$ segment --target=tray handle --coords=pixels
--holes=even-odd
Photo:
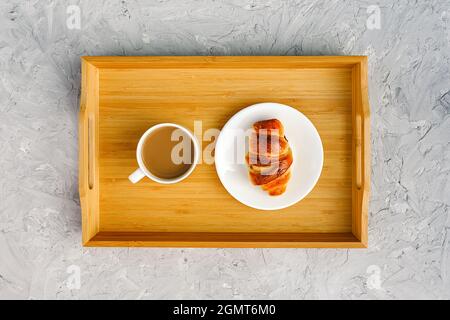
[[[363,176],[362,172],[363,168],[362,158],[363,160],[362,153],[362,117],[359,113],[356,116],[356,137],[355,141],[356,161],[356,186],[358,190],[360,190],[363,184]]]
[[[97,156],[98,152],[98,85],[99,73],[97,67],[91,63],[88,58],[82,58],[82,74],[80,104],[79,125],[79,190],[82,215],[82,234],[83,244],[87,244],[99,231],[99,217],[98,213],[99,203],[98,162]]]
[[[359,60],[353,68],[353,96],[354,132],[353,136],[354,150],[354,177],[352,207],[352,233],[361,243],[365,247],[367,247],[368,239],[368,207],[370,180],[370,111],[368,97],[368,61],[367,57],[358,57]]]
[[[95,189],[97,165],[96,161],[97,141],[97,119],[98,91],[98,72],[97,68],[84,58],[82,58],[82,74],[80,104],[79,127],[79,176],[80,190],[83,196]]]
[[[79,150],[80,156],[80,188],[86,188],[86,191],[93,190],[95,186],[95,116],[92,108],[87,108],[85,104],[81,103],[80,112],[80,129],[79,133],[80,137],[80,146]]]
[[[88,115],[88,124],[87,128],[88,134],[87,133],[88,155],[88,187],[91,191],[94,187],[94,156],[95,152],[94,125],[94,120],[92,115]]]

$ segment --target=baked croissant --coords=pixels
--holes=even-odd
[[[290,178],[290,170],[293,160],[292,152],[288,142],[284,134],[284,129],[282,123],[276,119],[272,119],[257,122],[253,124],[253,130],[249,138],[249,151],[246,156],[246,161],[248,166],[250,179],[253,184],[260,186],[272,196],[280,195],[285,192],[287,184]]]

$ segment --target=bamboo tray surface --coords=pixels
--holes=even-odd
[[[367,214],[369,179],[369,112],[367,88],[367,58],[353,57],[82,57],[82,86],[79,133],[80,173],[79,177],[82,212],[83,245],[89,246],[261,247],[367,247]],[[210,128],[222,128],[228,119],[239,110],[258,102],[277,102],[296,107],[313,122],[320,134],[324,150],[324,164],[321,176],[315,188],[305,199],[288,208],[275,211],[261,211],[244,206],[229,195],[220,182],[213,165],[200,163],[189,178],[175,185],[162,185],[146,179],[134,185],[129,182],[128,175],[137,168],[135,152],[138,139],[149,127],[162,122],[175,122],[194,131],[194,121],[202,121],[203,132]],[[204,149],[211,141],[203,141]]]

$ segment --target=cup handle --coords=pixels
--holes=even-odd
[[[136,183],[141,180],[141,179],[145,177],[145,173],[139,168],[133,172],[128,178],[132,183]]]

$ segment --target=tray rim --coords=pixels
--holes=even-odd
[[[368,99],[368,87],[367,56],[127,56],[83,56],[80,61],[82,70],[79,121],[79,189],[82,219],[82,242],[84,246],[103,247],[133,247],[137,246],[148,247],[227,247],[252,248],[257,247],[272,248],[368,248],[368,210],[370,179],[370,111]],[[352,233],[291,233],[200,233],[169,232],[165,233],[151,232],[101,232],[99,220],[99,193],[96,187],[99,183],[99,178],[96,155],[98,154],[98,115],[99,75],[100,69],[151,68],[241,68],[245,69],[260,68],[270,69],[283,68],[352,68],[352,125],[353,129],[352,160],[353,165],[352,180]],[[236,240],[236,235],[241,236]],[[270,62],[270,68],[266,67]]]

